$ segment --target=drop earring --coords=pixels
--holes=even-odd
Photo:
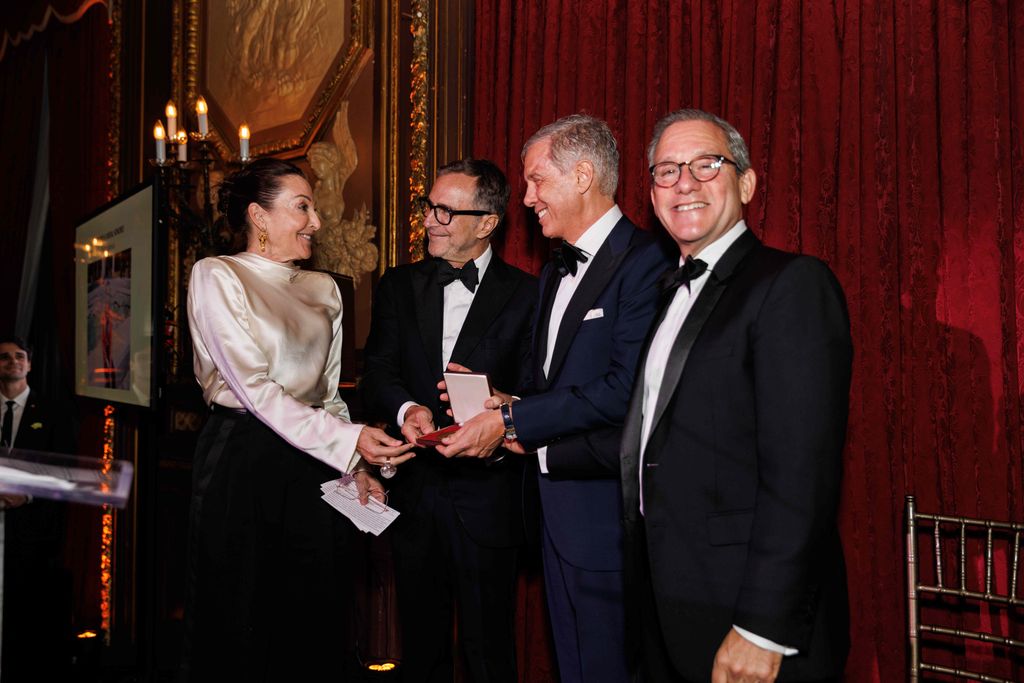
[[[266,252],[266,245],[268,238],[268,234],[265,228],[260,228],[258,235],[259,248],[261,252]]]

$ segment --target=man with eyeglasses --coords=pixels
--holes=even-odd
[[[642,341],[657,306],[657,278],[673,264],[669,254],[646,232],[639,229],[622,213],[614,198],[618,183],[619,150],[607,123],[578,113],[541,128],[523,145],[525,204],[534,210],[544,236],[562,241],[555,258],[543,271],[538,318],[534,328],[532,394],[471,419],[440,451],[446,455],[485,456],[506,437],[519,452],[534,452],[540,475],[535,478],[542,506],[542,546],[547,604],[562,683],[612,683],[630,681],[626,652],[620,484],[617,447]]]
[[[449,362],[489,374],[494,385],[518,390],[529,367],[530,327],[537,295],[537,279],[501,261],[489,244],[503,217],[511,193],[505,176],[491,161],[464,158],[440,168],[430,193],[415,205],[423,214],[430,259],[389,269],[382,277],[376,292],[360,387],[368,417],[386,422],[409,442],[452,423],[440,401],[438,385]],[[433,449],[420,449],[416,458],[402,464],[391,481],[391,504],[401,512],[391,530],[403,640],[402,663],[403,681],[453,681],[452,640],[454,614],[457,608],[458,637],[468,679],[479,683],[516,681],[513,623],[517,549],[523,543],[522,490],[523,462],[500,451],[487,461],[446,460]]]
[[[679,249],[678,270],[665,280],[666,294],[645,345],[621,445],[629,586],[634,592],[630,620],[640,637],[645,680],[657,682],[708,681],[712,683],[840,680],[848,650],[848,613],[845,565],[836,521],[850,386],[852,347],[844,295],[834,275],[822,261],[765,247],[746,226],[741,214],[757,186],[745,142],[732,125],[707,112],[684,108],[658,122],[648,149],[654,211]]]

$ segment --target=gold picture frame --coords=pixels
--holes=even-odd
[[[252,157],[271,155],[287,158],[304,156],[324,125],[331,122],[340,100],[345,97],[365,65],[373,59],[373,0],[266,0],[226,3],[203,0],[179,0],[174,5],[174,69],[172,88],[175,100],[189,110],[201,94],[208,102],[211,139],[223,159],[237,159],[239,155],[238,127],[245,122],[251,130],[250,153]]]

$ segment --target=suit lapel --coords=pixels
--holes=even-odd
[[[663,377],[651,423],[650,435],[654,433],[663,415],[668,404],[675,393],[690,352],[695,341],[725,290],[728,283],[738,265],[760,242],[748,229],[732,244],[715,265],[709,278],[686,318],[674,342]]]
[[[37,404],[35,392],[30,391],[26,401],[25,407],[22,415],[17,434],[14,439],[14,447],[32,450],[38,449],[38,445],[35,441],[31,425],[42,420],[39,416],[40,410]]]
[[[543,371],[544,362],[547,354],[548,334],[551,313],[554,299],[561,280],[557,269],[549,262],[545,267],[542,277],[543,287],[540,297],[541,304],[534,330],[534,346],[532,355],[534,366],[534,384],[540,392],[547,389],[547,378]]]
[[[502,312],[514,291],[511,281],[509,267],[494,254],[483,278],[478,287],[466,318],[452,352],[452,361],[465,365],[483,336]]]
[[[570,300],[560,323],[547,378],[556,376],[581,325],[584,317],[604,290],[632,248],[631,239],[636,229],[624,216],[616,225],[594,257],[583,278]]]
[[[412,271],[410,278],[419,331],[430,370],[440,376],[442,359],[442,345],[441,341],[443,320],[443,291],[437,279],[437,270],[431,260],[421,262],[421,266]]]
[[[620,452],[620,466],[625,516],[627,521],[639,519],[639,479],[637,471],[639,466],[640,442],[642,436],[644,383],[646,360],[651,341],[663,318],[672,298],[664,295],[653,323],[649,329],[641,351],[639,366],[635,375],[634,385],[624,424]]]

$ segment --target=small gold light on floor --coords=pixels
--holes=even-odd
[[[87,639],[96,638],[98,634],[94,631],[90,630],[86,630],[76,635],[78,639]]]
[[[389,672],[395,670],[397,666],[396,662],[388,661],[372,663],[367,665],[367,670],[375,672]]]

